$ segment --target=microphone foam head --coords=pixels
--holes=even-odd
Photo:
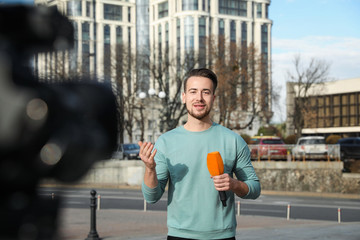
[[[207,166],[211,176],[215,176],[223,174],[224,170],[224,167],[222,158],[219,152],[217,151],[215,152],[208,153],[207,158]]]

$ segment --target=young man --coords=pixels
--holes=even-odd
[[[234,200],[234,193],[241,198],[256,199],[260,194],[260,184],[250,160],[249,148],[241,137],[232,131],[218,124],[212,122],[209,114],[212,108],[215,98],[215,92],[217,85],[217,77],[210,69],[193,69],[184,82],[184,92],[181,97],[188,111],[188,119],[185,125],[170,131],[160,136],[155,145],[148,142],[139,142],[140,148],[140,156],[145,165],[145,171],[142,192],[147,202],[154,203],[160,199],[168,181],[168,215],[167,219],[168,231],[168,239],[235,239],[236,229],[236,222]],[[207,167],[207,154],[219,150],[224,163],[224,174],[211,177]],[[226,191],[227,201],[227,206],[224,207],[219,199],[218,191]],[[232,178],[234,172],[237,179]]]

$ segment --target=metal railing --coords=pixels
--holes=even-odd
[[[257,145],[249,144],[251,155],[252,160],[262,161],[266,160],[271,161],[300,161],[298,160],[305,161],[315,160],[336,161],[341,161],[340,148],[340,144],[325,144],[325,150],[321,152],[306,152],[305,150],[301,151],[297,151],[296,145],[292,144],[287,144],[283,145],[279,144]]]

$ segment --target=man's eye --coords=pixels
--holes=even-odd
[[[205,95],[209,95],[210,93],[210,91],[205,91],[203,92]]]

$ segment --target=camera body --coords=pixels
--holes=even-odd
[[[50,199],[42,199],[36,192],[41,179],[48,178],[69,183],[77,181],[90,169],[94,162],[109,159],[116,146],[118,125],[116,100],[110,86],[91,80],[76,78],[68,80],[64,83],[49,84],[33,75],[29,63],[35,53],[70,49],[74,43],[73,27],[69,20],[63,16],[54,8],[22,6],[6,6],[0,8],[0,176],[1,188],[4,192],[0,202],[0,211],[2,216],[0,220],[0,239],[22,239],[25,235],[27,239],[52,239],[56,232],[56,223],[58,208],[58,202]]]

